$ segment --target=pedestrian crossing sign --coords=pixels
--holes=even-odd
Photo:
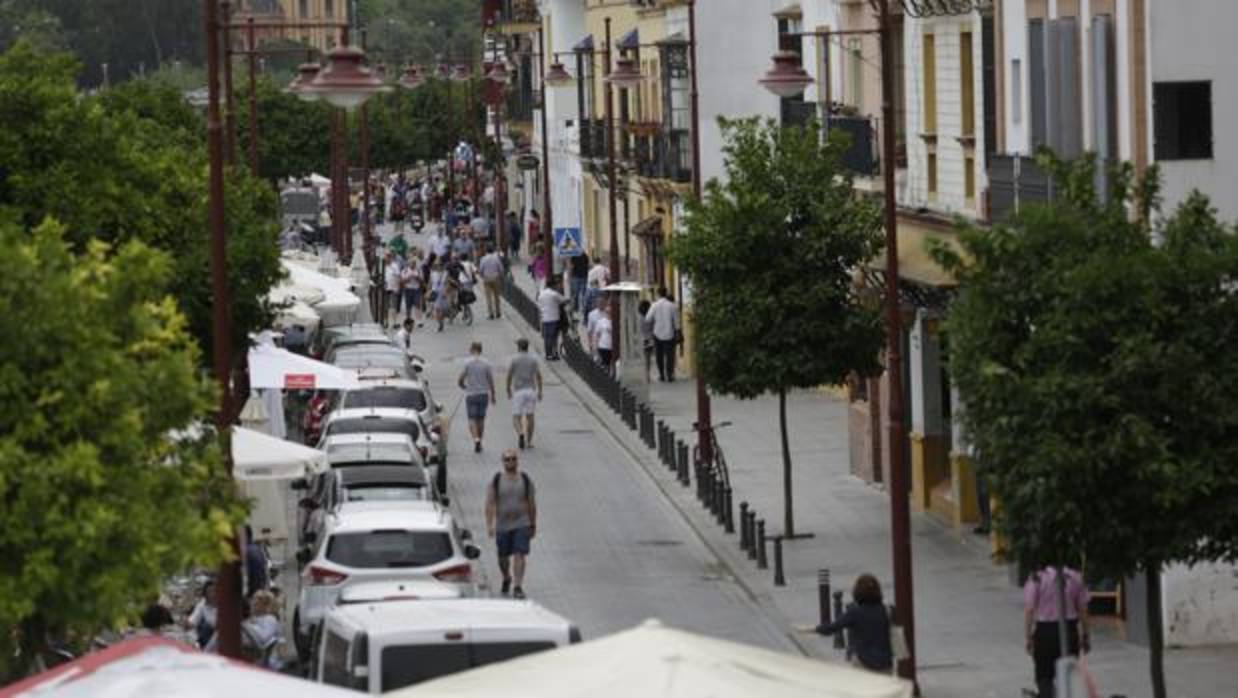
[[[583,245],[581,231],[579,227],[570,227],[566,228],[554,228],[554,238],[556,255],[562,257],[573,257],[583,254]]]

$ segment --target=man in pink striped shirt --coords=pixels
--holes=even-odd
[[[1034,660],[1037,688],[1040,698],[1054,698],[1055,663],[1062,655],[1058,624],[1060,616],[1058,568],[1046,567],[1030,575],[1024,586],[1026,648]],[[1078,656],[1081,648],[1085,652],[1090,651],[1087,610],[1089,597],[1086,585],[1080,572],[1064,566],[1065,586],[1065,615],[1067,622],[1067,650],[1071,656]]]

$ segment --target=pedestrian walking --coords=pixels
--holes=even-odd
[[[482,451],[482,440],[484,436],[484,426],[488,406],[496,403],[496,397],[492,366],[482,356],[482,343],[474,341],[470,347],[471,357],[466,363],[458,379],[458,386],[466,392],[465,401],[470,430],[474,443],[474,452]]]
[[[507,241],[512,260],[518,260],[520,255],[522,232],[516,213],[509,211],[506,219]]]
[[[537,210],[533,209],[528,213],[527,229],[527,233],[526,237],[531,250],[533,246],[542,243],[542,225],[540,215]]]
[[[214,636],[217,620],[217,605],[215,585],[214,580],[208,580],[202,585],[201,597],[195,605],[183,624],[185,628],[193,631],[198,648],[205,648]]]
[[[415,324],[411,318],[406,318],[400,330],[395,334],[395,342],[398,347],[406,353],[411,353],[411,340]]]
[[[1069,567],[1055,568],[1050,566],[1031,574],[1024,586],[1024,623],[1027,652],[1033,657],[1036,684],[1039,698],[1055,698],[1055,672],[1057,660],[1063,656],[1060,633],[1061,610],[1065,609],[1067,652],[1072,656],[1079,656],[1081,648],[1084,653],[1090,652],[1088,607],[1089,595],[1081,573]],[[1058,591],[1064,587],[1064,603]],[[1065,578],[1059,581],[1059,568]]]
[[[494,476],[488,488],[485,507],[485,516],[488,534],[495,539],[499,566],[502,576],[501,593],[505,595],[510,592],[517,600],[525,598],[523,586],[527,560],[537,528],[537,512],[535,487],[531,478],[519,469],[518,455],[515,450],[506,450],[502,456],[502,471]]]
[[[599,258],[589,270],[586,277],[589,284],[592,285],[596,280],[598,288],[603,289],[611,283],[609,267],[603,263]]]
[[[642,300],[638,306],[638,315],[640,319],[640,334],[644,359],[646,382],[651,381],[651,372],[655,348],[655,342],[653,334],[653,322],[647,316],[652,304],[647,300]]]
[[[400,282],[403,299],[406,320],[420,315],[422,284],[421,270],[415,257],[409,259],[400,272]]]
[[[606,304],[607,299],[604,294],[599,294],[594,301],[596,301],[585,317],[585,334],[591,351],[596,357],[597,353],[597,346],[594,341],[594,335],[597,322]]]
[[[437,323],[437,331],[442,333],[444,326],[444,317],[449,307],[449,297],[447,292],[448,282],[448,277],[440,260],[435,260],[430,275],[430,287],[429,299],[432,304],[434,318]]]
[[[589,256],[583,250],[579,255],[574,256],[569,259],[569,290],[571,302],[577,313],[584,315],[589,311],[582,305],[589,273]]]
[[[857,578],[852,590],[852,601],[840,617],[831,623],[816,626],[816,632],[827,636],[843,630],[847,632],[849,658],[858,666],[871,671],[889,674],[893,668],[894,656],[891,640],[891,625],[889,613],[884,603],[880,584],[874,576],[866,573]]]
[[[489,319],[498,319],[501,315],[500,291],[502,279],[504,272],[504,263],[499,253],[493,245],[487,247],[487,254],[483,256],[478,265],[478,269],[483,282],[484,291]]]
[[[507,395],[512,404],[513,424],[518,437],[518,445],[519,449],[532,448],[535,422],[535,404],[543,399],[543,380],[538,361],[529,351],[529,341],[525,338],[521,338],[516,341],[517,353],[512,359],[507,370],[506,389]]]
[[[558,360],[558,341],[560,320],[562,316],[561,307],[566,301],[565,297],[557,290],[557,282],[552,277],[538,295],[538,302],[546,359],[550,361]]]
[[[393,251],[387,250],[384,256],[384,285],[389,308],[398,318],[402,296],[401,291],[401,266]]]
[[[549,276],[550,270],[543,254],[541,244],[540,243],[533,246],[532,253],[532,258],[529,265],[529,271],[539,289],[545,287],[545,281]]]
[[[614,356],[613,327],[608,308],[604,305],[597,309],[598,314],[594,322],[591,340],[597,354],[599,362],[606,368],[609,374],[614,375]]]
[[[664,286],[659,289],[659,299],[651,305],[644,318],[652,324],[652,332],[654,340],[659,379],[664,382],[673,382],[675,375],[675,347],[681,337],[680,318],[678,308],[671,299],[669,291]]]

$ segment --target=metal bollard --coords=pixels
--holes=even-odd
[[[783,536],[775,536],[772,538],[774,545],[774,561],[775,565],[774,582],[774,586],[786,586],[783,563]]]
[[[714,496],[715,492],[714,483],[714,473],[711,467],[703,464],[702,471],[705,481],[705,499],[703,503],[706,509],[712,513],[714,510]]]
[[[678,458],[678,466],[677,477],[681,484],[686,487],[690,485],[689,467],[690,449],[688,445],[681,443]]]
[[[688,448],[682,440],[676,439],[672,455],[672,460],[669,466],[671,473],[675,476],[677,480],[681,480],[680,471],[684,456],[684,452]]]
[[[841,618],[843,611],[843,591],[833,591],[834,613],[834,618]],[[840,632],[834,634],[834,647],[837,649],[846,649],[846,639],[844,633]]]
[[[756,527],[755,525],[756,517],[756,513],[754,509],[750,509],[747,513],[746,518],[743,524],[746,530],[749,544],[747,550],[749,560],[755,560],[757,556]]]
[[[831,601],[830,573],[828,569],[823,568],[818,570],[818,590],[819,612],[819,625],[827,625],[832,622]]]
[[[767,551],[765,531],[765,523],[764,519],[759,519],[756,523],[757,557],[757,565],[758,569],[768,569]]]
[[[740,550],[747,551],[750,545],[749,536],[749,531],[747,525],[748,503],[742,500],[739,506],[740,516]]]
[[[665,463],[665,439],[666,431],[664,422],[662,420],[658,420],[657,425],[657,440],[658,454],[660,459]]]
[[[733,516],[733,511],[732,488],[728,485],[723,488],[723,522],[724,530],[727,534],[731,534],[735,532]]]
[[[724,485],[722,479],[715,476],[714,483],[714,493],[711,510],[717,523],[724,524],[723,506],[724,492]]]

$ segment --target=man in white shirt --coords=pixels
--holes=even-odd
[[[666,287],[660,287],[659,292],[660,298],[654,302],[646,315],[646,320],[652,323],[657,366],[660,380],[664,382],[674,382],[675,364],[675,347],[681,330],[679,312]]]
[[[401,289],[401,267],[393,252],[388,250],[384,256],[384,272],[385,288],[388,301],[388,306],[398,319],[400,311],[400,306],[402,294]]]
[[[597,296],[597,301],[587,315],[586,320],[586,335],[590,343],[590,346],[596,354],[597,347],[594,341],[594,333],[597,321],[605,309],[608,302],[607,295],[603,293]]]
[[[444,257],[450,248],[450,242],[447,236],[443,231],[442,226],[436,226],[435,230],[429,237],[427,241],[430,250],[438,259]]]
[[[561,317],[561,306],[567,299],[557,290],[558,282],[556,278],[551,277],[538,296],[537,300],[547,361],[558,360],[558,344],[559,328]]]
[[[504,262],[492,244],[488,249],[487,254],[482,257],[479,263],[478,268],[483,283],[489,319],[495,319],[501,317],[500,286],[504,271]]]
[[[596,281],[598,288],[604,288],[610,284],[610,275],[609,268],[598,259],[588,273],[587,282],[590,287]]]
[[[613,327],[610,319],[609,310],[605,304],[601,304],[595,311],[596,315],[592,321],[590,332],[591,341],[601,364],[613,375],[613,364],[614,358]]]

